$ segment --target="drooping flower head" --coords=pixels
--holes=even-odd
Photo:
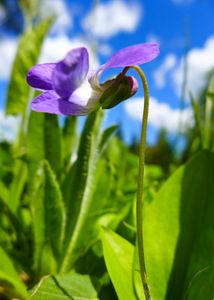
[[[83,47],[73,49],[68,52],[64,59],[56,63],[39,64],[32,67],[27,76],[27,81],[30,86],[43,92],[33,100],[31,105],[32,109],[38,112],[43,112],[62,115],[85,115],[96,110],[100,107],[104,109],[110,108],[122,101],[129,98],[135,94],[138,88],[138,82],[133,76],[127,76],[122,72],[114,78],[101,84],[100,79],[101,74],[108,69],[115,68],[123,68],[136,65],[140,65],[153,60],[159,55],[159,45],[155,43],[145,43],[128,47],[121,50],[112,55],[109,60],[95,71],[89,71],[89,57],[87,49]]]

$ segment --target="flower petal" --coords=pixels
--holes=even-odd
[[[75,103],[70,102],[62,98],[54,91],[48,91],[43,93],[37,97],[32,101],[31,106],[32,110],[39,112],[43,112],[52,114],[63,115],[80,115],[83,108],[82,106]]]
[[[89,61],[88,52],[86,48],[82,47],[80,48],[76,48],[71,50],[66,56],[63,60],[56,64],[56,66],[53,72],[53,85],[54,89],[61,97],[66,98],[70,96],[73,92],[75,90],[80,86],[86,77],[88,72],[89,66]]]
[[[155,43],[145,43],[143,44],[139,44],[132,46],[127,47],[120,50],[113,55],[112,56],[102,68],[105,70],[110,68],[125,67],[143,64],[153,60],[154,59],[159,55],[159,44]]]
[[[38,64],[32,67],[28,73],[27,77],[27,81],[28,83],[31,87],[43,90],[51,90],[53,89],[52,84],[52,77],[53,69],[55,68],[56,64],[54,63],[47,63],[45,64]]]

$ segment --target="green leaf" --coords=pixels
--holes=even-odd
[[[10,234],[8,235],[8,239],[9,237],[14,244],[14,237],[15,236],[11,237],[12,235],[11,233],[14,232],[16,237],[16,241],[21,245],[22,245],[22,254],[24,253],[25,255],[25,251],[27,247],[27,243],[25,235],[22,224],[21,224],[20,220],[8,204],[9,203],[2,201],[0,198],[0,209],[2,212],[1,220],[3,217],[4,216],[8,221],[8,227],[10,228]]]
[[[41,113],[37,113],[33,111],[31,111],[28,124],[27,139],[27,146],[26,144],[28,167],[29,179],[28,184],[31,191],[33,189],[33,185],[35,181],[35,175],[41,161],[46,157],[45,153],[45,149],[44,145],[46,140],[45,138],[44,127],[44,115]]]
[[[210,99],[213,103],[214,101],[214,92],[209,92],[208,90],[207,95]]]
[[[137,244],[134,249],[133,269],[133,274],[134,288],[137,300],[145,300],[144,290],[143,288],[141,276],[140,272],[139,259],[138,249]]]
[[[198,154],[185,165],[178,169],[163,186],[155,198],[149,205],[145,206],[144,229],[144,239],[148,276],[153,300],[176,299],[186,299],[190,300],[213,299],[214,295],[213,275],[214,256],[213,258],[214,246],[214,220],[213,216],[214,206],[213,196],[214,192],[214,153],[207,151],[203,151]]]
[[[62,197],[59,186],[57,182],[54,174],[49,165],[47,161],[43,163],[38,171],[37,183],[38,185],[32,203],[33,218],[34,222],[35,246],[35,265],[37,270],[41,270],[41,273],[45,273],[47,271],[43,269],[42,262],[48,254],[52,257],[52,261],[59,259],[61,251],[63,236],[64,238],[64,233],[65,219],[63,202]],[[55,267],[54,265],[53,269],[50,263],[50,272],[54,272]],[[43,253],[44,248],[46,254]]]
[[[134,249],[133,245],[112,231],[104,229],[101,236],[102,238],[103,249],[104,257],[108,272],[117,294],[119,300],[129,299],[130,300],[137,300],[133,287],[133,276],[132,270],[134,253]]]
[[[204,130],[204,149],[211,149],[212,141],[212,118],[213,108],[213,104],[212,100],[208,97],[206,97],[205,110]]]
[[[77,138],[76,130],[77,124],[77,117],[75,116],[68,116],[70,117],[66,117],[65,124],[63,128],[63,152],[65,168],[67,170],[70,165],[71,158]]]
[[[52,18],[42,22],[36,26],[31,30],[26,32],[21,38],[19,44],[17,52],[12,71],[11,80],[9,85],[7,98],[6,109],[7,114],[20,114],[25,115],[27,105],[28,105],[30,89],[26,82],[26,76],[30,68],[37,63],[38,58],[43,41],[49,29],[52,24],[53,19]]]
[[[112,126],[111,126],[107,128],[103,131],[101,140],[99,146],[100,153],[105,147],[106,147],[110,139],[115,132],[118,128],[118,125],[114,125]]]
[[[46,233],[50,240],[55,256],[58,257],[61,251],[62,242],[64,235],[65,218],[64,211],[64,207],[61,192],[58,184],[56,180],[55,176],[48,163],[49,162],[44,162],[45,181],[44,185],[45,193],[45,197],[44,202],[45,206],[46,226]]]
[[[191,279],[187,287],[183,297],[183,300],[192,299],[204,299],[206,300],[213,299],[214,292],[213,291],[213,287],[211,290],[207,290],[207,287],[212,287],[214,280],[214,266],[212,262],[210,265],[196,272],[192,278]]]
[[[213,98],[214,94],[214,74],[212,74],[212,75],[209,82],[208,89],[208,95],[210,93],[211,94],[211,98]]]
[[[52,169],[55,173],[58,176],[62,168],[62,141],[61,130],[59,126],[58,118],[56,115],[48,114],[44,114],[44,141],[45,157],[48,161],[50,164]]]
[[[7,231],[0,227],[0,246],[4,249],[9,252],[13,247],[12,241],[11,240],[11,236],[9,236]],[[2,208],[1,205],[0,208]]]
[[[7,201],[9,192],[5,184],[1,181],[0,182],[0,199],[3,199],[1,200],[5,202]]]
[[[1,256],[0,263],[0,285],[6,286],[5,287],[7,291],[7,296],[10,295],[13,297],[19,297],[22,299],[27,299],[29,298],[25,286],[20,279],[18,274],[14,267],[12,262],[6,253],[1,247],[0,250],[0,258]]]
[[[200,113],[200,111],[198,103],[194,97],[192,93],[190,93],[190,96],[192,107],[193,108],[195,121],[199,136],[201,147],[204,143],[204,130],[202,124],[202,117]]]
[[[74,273],[72,274],[61,275],[44,277],[40,282],[37,287],[34,288],[31,295],[31,299],[36,300],[76,300],[98,300],[96,291],[93,286],[89,276],[77,274]]]
[[[27,175],[28,175],[27,171],[27,167],[26,162],[23,161],[19,159],[16,159],[14,163],[13,176],[13,180],[10,186],[9,192],[8,195],[7,203],[10,209],[15,213],[16,213],[21,201],[21,197],[25,186],[27,181]]]
[[[58,123],[58,119],[56,115],[44,114],[31,111],[28,128],[27,139],[27,154],[29,170],[29,185],[32,189],[34,180],[36,170],[37,170],[41,161],[45,159],[49,162],[52,168],[56,175],[59,175],[62,167],[61,137],[61,133],[60,128]]]
[[[90,245],[98,239],[101,226],[109,227],[114,230],[124,221],[131,208],[136,188],[135,169],[133,173],[132,164],[130,161],[130,156],[125,146],[120,141],[115,138],[113,138],[106,149],[103,156],[99,162],[94,177],[94,183],[95,189],[93,193],[93,198],[91,204],[91,211],[86,217],[84,230],[82,233],[82,240]],[[122,156],[124,160],[120,160]]]
[[[111,140],[103,155],[99,160],[94,171],[92,184],[91,182],[92,193],[89,205],[90,205],[88,211],[84,216],[84,224],[78,235],[78,240],[75,247],[75,253],[73,250],[73,255],[75,255],[73,262],[75,263],[77,258],[81,266],[81,272],[85,273],[89,270],[84,268],[85,262],[85,257],[84,255],[89,249],[99,238],[100,230],[101,226],[107,226],[115,230],[124,220],[130,210],[135,192],[136,185],[135,174],[133,178],[132,165],[130,167],[130,164],[128,152],[124,145],[115,138]],[[66,187],[71,188],[71,180],[68,180]],[[72,219],[72,211],[69,218]],[[121,157],[125,158],[121,162]],[[70,175],[74,173],[72,169]],[[130,186],[134,184],[134,189]],[[100,248],[100,256],[102,252]],[[72,199],[72,192],[70,198]],[[97,152],[100,153],[101,149]]]
[[[92,113],[87,117],[81,137],[80,142],[77,161],[71,169],[66,178],[64,184],[64,197],[66,208],[67,218],[66,231],[64,253],[63,252],[61,271],[65,271],[69,269],[79,255],[81,255],[81,251],[78,247],[78,244],[81,243],[80,236],[81,231],[84,230],[84,224],[88,213],[90,213],[93,185],[93,179],[99,155],[98,151],[98,147],[100,140],[100,136],[99,132],[103,114],[100,112]]]

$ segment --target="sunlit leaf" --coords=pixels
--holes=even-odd
[[[190,94],[190,97],[194,113],[195,123],[197,127],[198,132],[200,140],[200,144],[203,145],[204,143],[204,132],[202,122],[202,118],[201,113],[199,107],[199,105],[197,101],[194,97],[193,94]]]
[[[16,212],[18,208],[21,203],[21,196],[25,187],[28,178],[27,175],[28,175],[27,170],[27,166],[25,162],[20,159],[16,159],[18,160],[15,160],[13,170],[13,180],[10,186],[7,201],[7,203],[10,208],[13,212]]]
[[[36,300],[76,300],[98,300],[96,291],[93,286],[89,276],[77,274],[73,273],[73,274],[50,276],[44,277],[40,282],[34,289],[31,294],[31,299]]]
[[[25,286],[20,279],[17,272],[14,267],[12,262],[6,253],[1,247],[0,249],[0,258],[1,256],[0,263],[0,286],[5,286],[5,288],[7,292],[7,296],[10,295],[14,297],[21,297],[21,299],[27,299],[29,298]]]
[[[67,118],[66,116],[65,124],[63,128],[63,153],[65,168],[67,171],[70,166],[71,156],[73,154],[75,143],[76,145],[77,139],[77,135],[76,131],[77,123],[77,117],[75,116],[68,116]]]
[[[53,19],[52,18],[42,22],[35,27],[31,30],[27,31],[20,39],[15,60],[12,71],[11,80],[9,85],[6,106],[6,112],[9,114],[20,114],[25,115],[27,106],[30,99],[29,98],[30,88],[26,82],[26,76],[31,66],[35,65],[37,63],[43,41],[52,23]]]
[[[23,228],[21,222],[21,221],[18,217],[17,213],[14,212],[7,202],[8,201],[2,201],[0,198],[0,209],[2,213],[1,218],[4,216],[7,221],[10,231],[11,233],[11,231],[15,233],[16,241],[22,245],[22,253],[25,253],[26,242],[26,238],[24,235]],[[11,238],[11,234],[9,234],[7,239],[11,239],[11,242],[14,242],[14,236],[12,240]]]
[[[9,192],[5,184],[1,181],[0,182],[0,198],[5,202],[6,202],[8,198],[8,194]]]
[[[78,159],[71,169],[64,183],[64,195],[67,205],[67,213],[70,224],[74,229],[75,234],[71,235],[70,245],[68,246],[67,250],[70,255],[65,254],[62,265],[62,270],[66,264],[70,265],[74,264],[76,260],[86,252],[98,238],[101,224],[109,225],[109,223],[114,223],[115,228],[123,218],[130,206],[130,201],[125,197],[117,198],[112,204],[111,198],[116,182],[115,178],[109,171],[108,164],[100,160],[100,156],[103,150],[110,140],[111,137],[116,128],[115,126],[105,130],[101,135],[100,131],[101,115],[91,115],[88,119],[85,125],[79,146]],[[108,182],[108,186],[106,186],[106,179]],[[69,234],[68,229],[65,234]],[[118,192],[116,188],[115,194]],[[75,220],[77,222],[72,224]]]
[[[59,175],[62,165],[61,139],[61,132],[56,115],[51,115],[47,114],[39,113],[32,111],[30,115],[28,128],[27,139],[27,155],[29,171],[29,185],[31,189],[34,181],[35,172],[38,168],[41,161],[45,159],[49,162],[52,168],[56,175]]]
[[[213,196],[214,192],[214,154],[208,151],[203,151],[197,155],[185,165],[177,170],[163,186],[157,196],[150,204],[145,207],[144,222],[144,239],[146,254],[146,260],[149,282],[151,289],[153,300],[176,299],[186,299],[190,300],[213,299],[214,295],[213,275],[214,256],[213,258],[214,246],[214,220],[213,216],[214,206]]]
[[[51,256],[53,265],[54,263],[53,256],[57,262],[59,259],[62,245],[62,241],[64,234],[65,219],[64,218],[64,210],[62,198],[60,190],[54,174],[49,165],[47,161],[41,164],[41,166],[38,171],[37,184],[37,188],[35,192],[34,198],[32,202],[32,206],[34,226],[35,246],[35,265],[38,270],[42,273],[46,272],[43,267],[42,262],[46,257],[47,263],[50,263],[50,268],[49,272],[53,272],[56,268],[56,266],[51,266]]]
[[[129,299],[130,300],[136,300],[136,298],[133,286],[133,275],[132,270],[134,253],[134,249],[133,245],[112,231],[105,229],[102,233],[102,241],[103,247],[104,257],[109,274],[116,291],[119,300]]]
[[[99,133],[102,116],[101,112],[96,113],[91,113],[87,119],[82,133],[79,147],[77,160],[66,178],[64,185],[64,196],[68,223],[67,222],[66,231],[64,253],[62,260],[61,270],[68,270],[77,257],[81,254],[78,248],[78,244],[80,241],[80,234],[84,227],[85,220],[91,204],[91,195],[93,187],[93,178],[96,167],[98,156],[98,146],[100,139],[100,135]]]
[[[99,150],[102,151],[108,143],[109,139],[111,138],[113,134],[118,128],[118,126],[117,125],[113,125],[113,126],[106,128],[102,134],[102,136],[99,147]]]

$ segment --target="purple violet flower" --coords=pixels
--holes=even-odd
[[[159,45],[155,43],[145,43],[128,47],[121,50],[112,55],[109,60],[95,71],[89,71],[89,57],[87,49],[83,47],[73,49],[68,52],[64,59],[56,63],[39,64],[32,67],[27,76],[27,81],[30,86],[43,92],[33,100],[31,105],[32,109],[38,112],[43,112],[62,115],[85,115],[96,110],[100,107],[104,109],[113,107],[122,101],[129,98],[135,94],[138,88],[138,82],[134,77],[125,75],[121,73],[111,80],[107,81],[103,84],[99,83],[99,79],[102,73],[106,70],[112,68],[126,67],[143,64],[156,58],[159,54]]]

